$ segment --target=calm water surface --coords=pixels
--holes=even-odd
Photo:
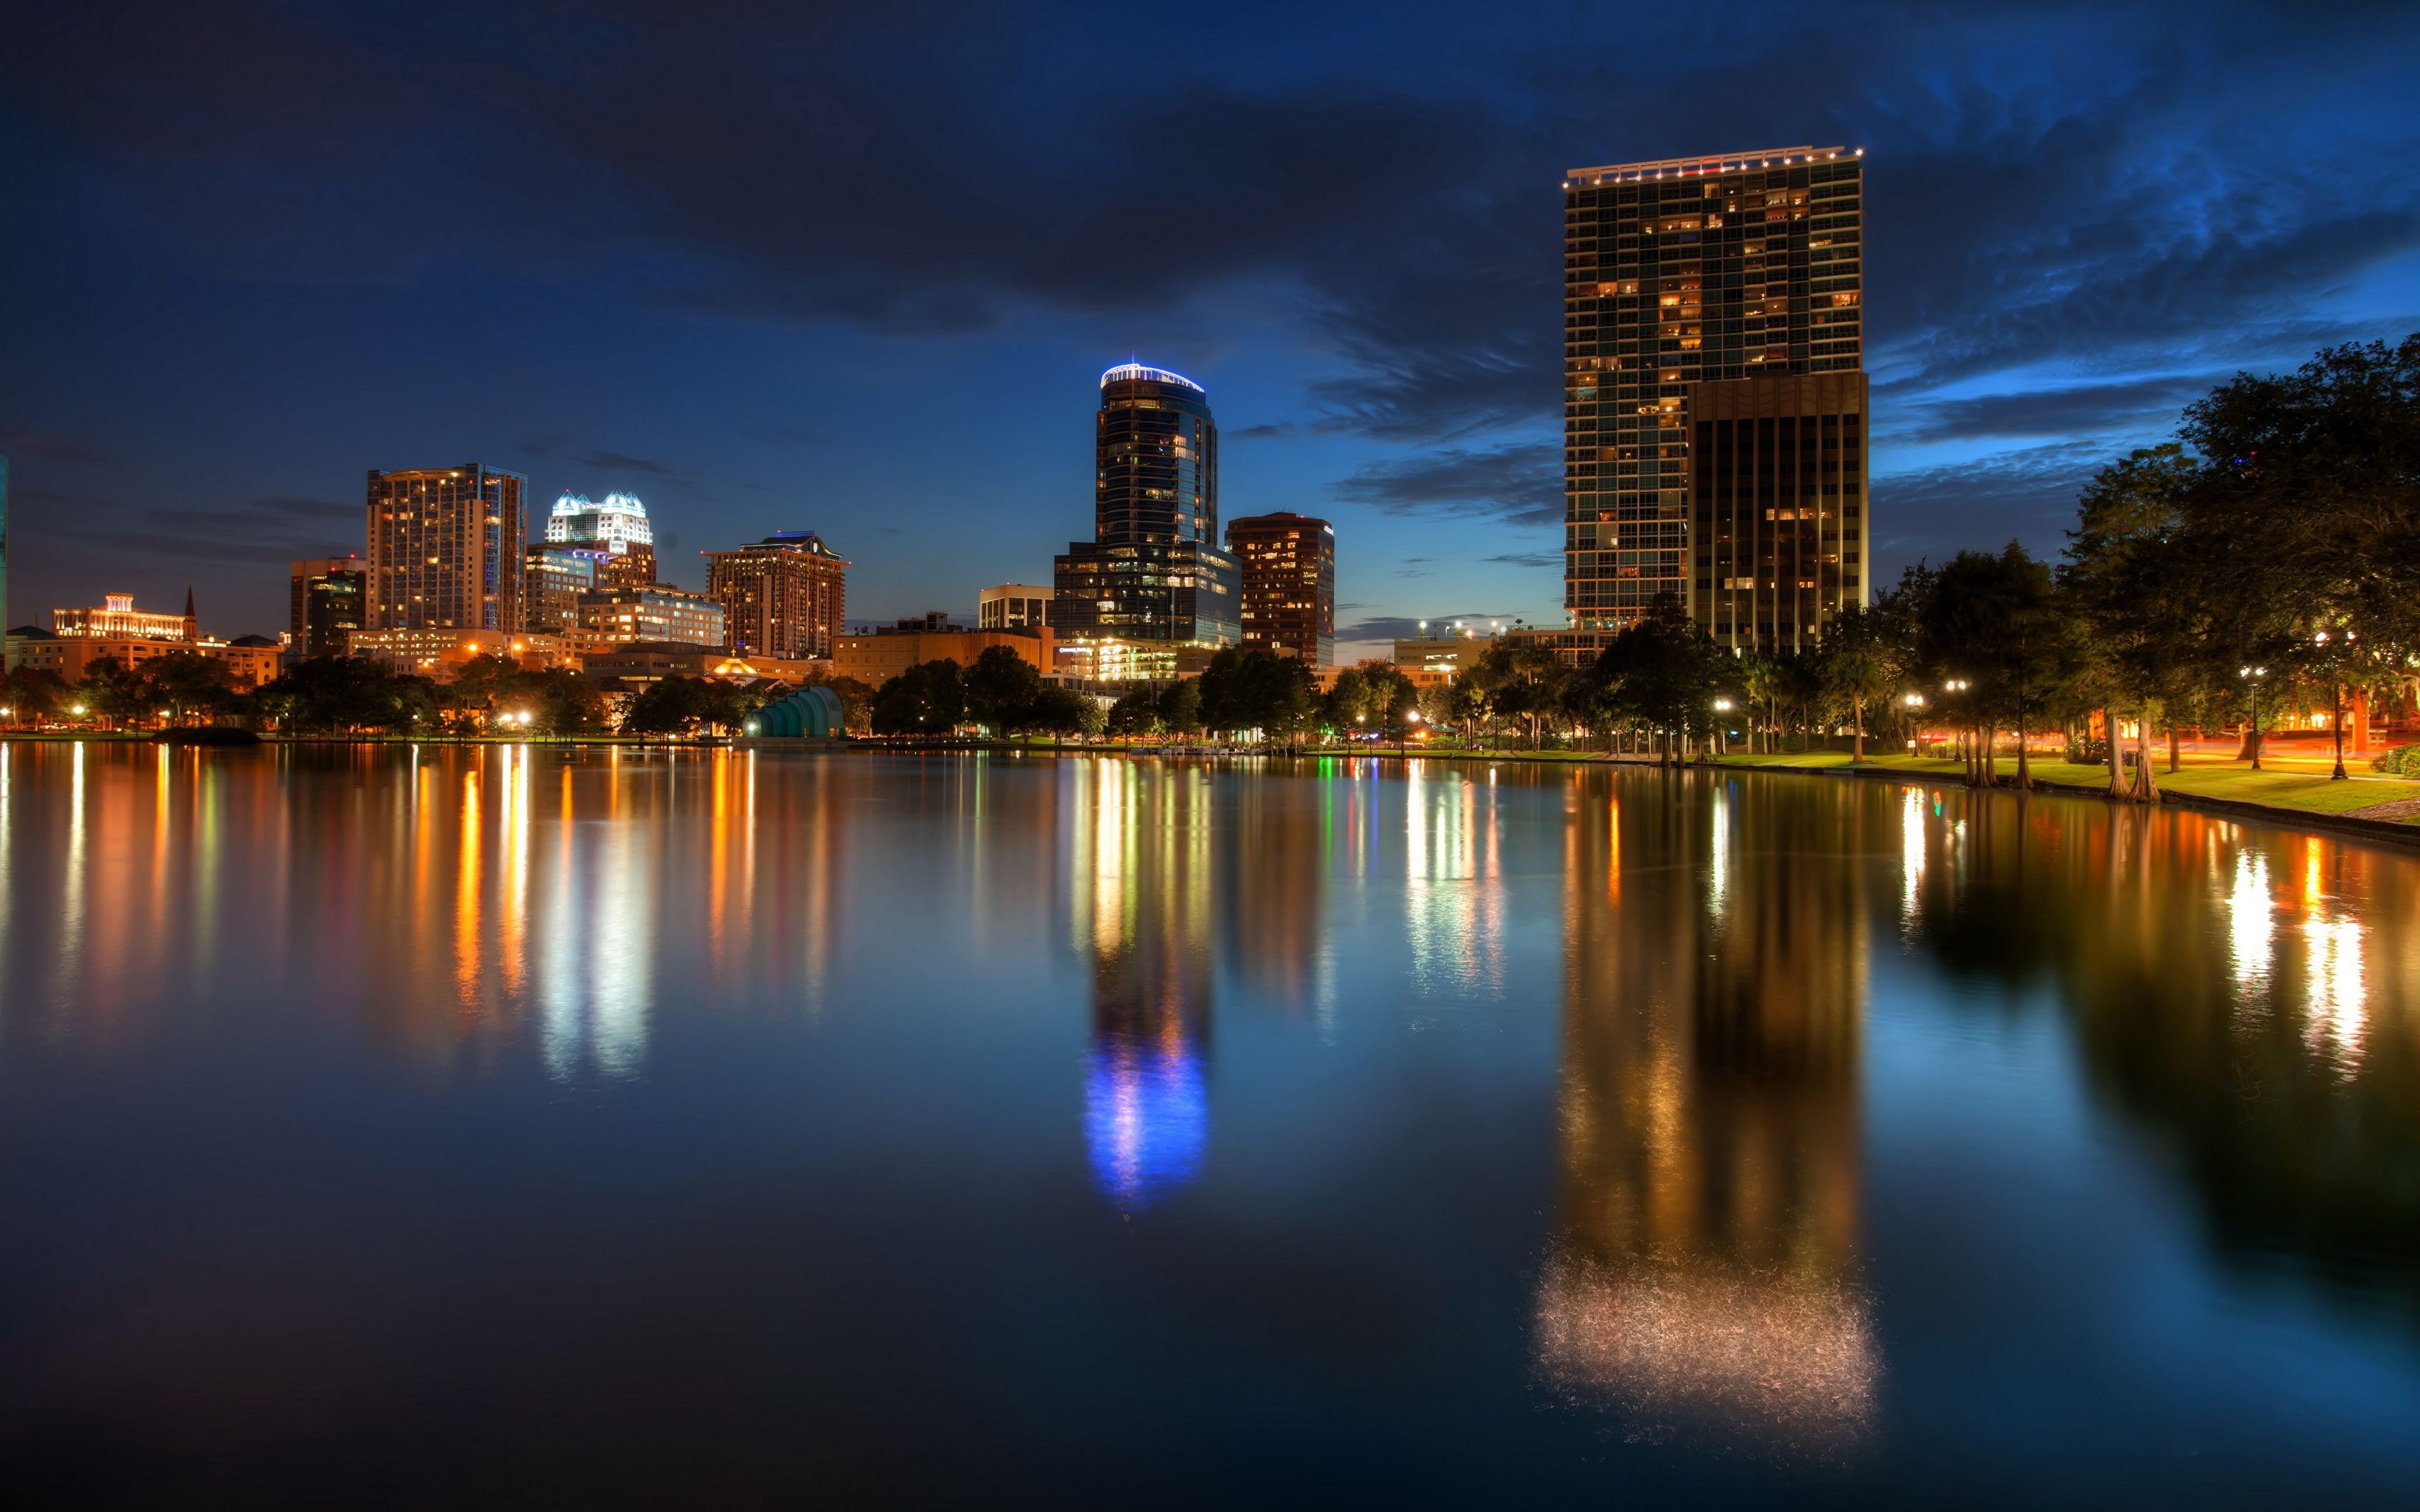
[[[0,763],[0,1474],[48,1500],[1201,1504],[1269,1499],[1363,1503],[2406,1501],[2420,1472],[2420,856],[2179,813],[1790,777],[1327,762],[1289,765],[451,748],[201,752],[15,743]]]

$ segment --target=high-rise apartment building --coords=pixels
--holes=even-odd
[[[549,515],[545,534],[547,544],[586,549],[599,554],[595,577],[599,586],[645,586],[658,580],[651,523],[644,503],[637,496],[616,491],[598,502],[567,491],[559,497]]]
[[[1812,640],[1838,609],[1867,602],[1866,386],[1862,371],[1861,150],[1793,147],[1571,170],[1566,176],[1566,607],[1575,642],[1632,622],[1661,594],[1673,594],[1727,646],[1794,646]]]
[[[1240,632],[1243,645],[1293,653],[1315,668],[1328,667],[1334,660],[1335,556],[1333,529],[1329,522],[1297,514],[1280,512],[1232,520],[1226,530],[1227,546],[1240,566]]]
[[[448,628],[516,631],[522,628],[523,536],[527,480],[524,475],[471,463],[455,467],[367,473],[367,628],[378,630]]]
[[[1095,540],[1071,543],[1068,553],[1055,558],[1051,625],[1062,640],[1149,641],[1173,645],[1233,645],[1240,639],[1239,572],[1233,558],[1218,547],[1217,430],[1202,386],[1173,372],[1137,364],[1111,367],[1101,376],[1096,428]]]
[[[297,658],[347,655],[350,634],[364,628],[367,591],[367,567],[364,557],[349,555],[343,558],[301,560],[290,563],[290,650]]]
[[[839,557],[813,531],[778,532],[760,542],[727,551],[705,553],[709,563],[709,594],[723,607],[726,647],[734,653],[788,659],[830,659],[844,624],[847,560]]]

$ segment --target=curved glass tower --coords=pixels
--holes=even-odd
[[[1234,559],[1218,547],[1217,429],[1202,386],[1171,371],[1132,363],[1111,367],[1101,375],[1096,428],[1095,540],[1071,543],[1068,553],[1056,559],[1051,624],[1063,639],[1225,646],[1240,640],[1239,577]]]

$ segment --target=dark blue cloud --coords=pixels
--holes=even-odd
[[[1401,609],[1383,574],[1408,548],[1524,578],[1532,617],[1559,596],[1559,172],[1579,163],[1807,140],[1866,147],[1879,555],[2020,532],[2047,548],[2090,460],[2160,435],[2180,401],[2234,368],[2288,364],[2325,340],[2402,332],[2419,314],[2420,186],[2402,169],[2420,141],[2400,69],[2420,48],[2420,15],[2406,6],[2252,3],[1737,6],[1708,13],[1414,4],[1233,14],[1088,6],[503,4],[331,8],[107,0],[33,14],[0,50],[0,184],[18,231],[0,249],[0,304],[16,359],[0,370],[19,482],[19,572],[64,600],[138,557],[164,582],[203,541],[229,562],[288,556],[257,495],[341,496],[377,461],[527,456],[540,494],[597,471],[637,474],[695,538],[752,538],[778,523],[727,501],[768,498],[867,537],[912,515],[916,546],[862,553],[851,603],[907,613],[1084,528],[1086,366],[1140,347],[1206,367],[1232,440],[1229,508],[1331,507],[1347,582]],[[229,575],[227,596],[273,620],[283,587]]]

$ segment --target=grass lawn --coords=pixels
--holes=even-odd
[[[2185,795],[2259,804],[2288,810],[2335,814],[2392,802],[2420,799],[2420,781],[2373,779],[2335,781],[2323,775],[2296,772],[2255,771],[2237,764],[2190,764],[2171,775],[2155,763],[2154,771],[2159,786]],[[1797,754],[1729,756],[1722,764],[1793,770],[1817,770],[1849,765],[1847,753],[1826,751]],[[2106,767],[2045,759],[2032,764],[2032,776],[2043,781],[2095,788],[2106,786]],[[1867,766],[1955,777],[1963,770],[1958,761],[1894,755],[1870,758]],[[2013,776],[2014,762],[2004,757],[1998,766],[2004,779]]]

